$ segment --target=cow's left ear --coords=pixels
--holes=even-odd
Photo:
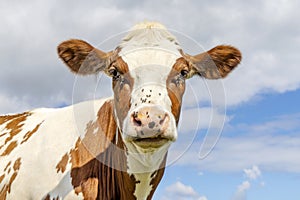
[[[242,58],[241,53],[237,48],[231,46],[225,45],[219,45],[221,46],[217,46],[210,50],[206,52],[193,56],[187,55],[185,56],[188,61],[192,66],[192,70],[193,74],[197,74],[205,78],[210,79],[217,79],[226,77],[240,62]]]
[[[110,59],[113,53],[109,52],[107,53],[97,49],[88,43],[82,40],[75,39],[71,39],[61,43],[57,48],[58,54],[59,56],[72,72],[82,75],[95,74],[99,72],[104,70],[106,66],[108,66],[111,59]]]

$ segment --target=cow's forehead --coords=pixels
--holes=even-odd
[[[153,66],[153,68],[158,67],[163,71],[167,70],[168,72],[172,68],[176,61],[180,56],[179,51],[175,52],[160,48],[145,48],[141,49],[138,49],[134,51],[122,53],[120,55],[125,63],[127,63],[130,72],[137,70],[139,68],[145,68]]]
[[[130,70],[134,70],[138,67],[154,65],[169,68],[171,68],[179,57],[181,57],[181,48],[178,43],[176,38],[162,25],[158,23],[148,23],[139,24],[133,28],[123,40],[119,46],[121,50],[119,54],[122,58],[127,64]]]

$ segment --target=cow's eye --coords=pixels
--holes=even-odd
[[[183,78],[187,78],[189,73],[189,71],[185,69],[181,70],[180,74]]]
[[[108,71],[109,75],[113,77],[115,79],[119,79],[120,78],[120,74],[118,70],[114,67],[111,67]]]

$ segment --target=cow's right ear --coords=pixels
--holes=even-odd
[[[71,71],[77,74],[84,75],[95,74],[105,69],[105,67],[109,65],[110,59],[112,52],[107,53],[97,49],[92,46],[86,42],[82,40],[75,39],[71,39],[63,42],[59,45],[57,49],[59,57],[63,60],[64,63],[68,66]]]

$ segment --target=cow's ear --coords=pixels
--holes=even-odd
[[[92,46],[86,42],[82,40],[75,39],[71,39],[63,42],[57,47],[58,55],[69,68],[74,73],[82,75],[95,74],[99,72],[104,70],[104,69],[109,63],[112,52],[107,53],[97,49]]]
[[[192,66],[193,73],[201,76],[208,79],[217,79],[226,77],[240,62],[242,58],[241,53],[237,48],[231,46],[225,45],[219,45],[221,46],[217,46],[210,50],[206,52],[193,56],[187,55],[186,58]]]

